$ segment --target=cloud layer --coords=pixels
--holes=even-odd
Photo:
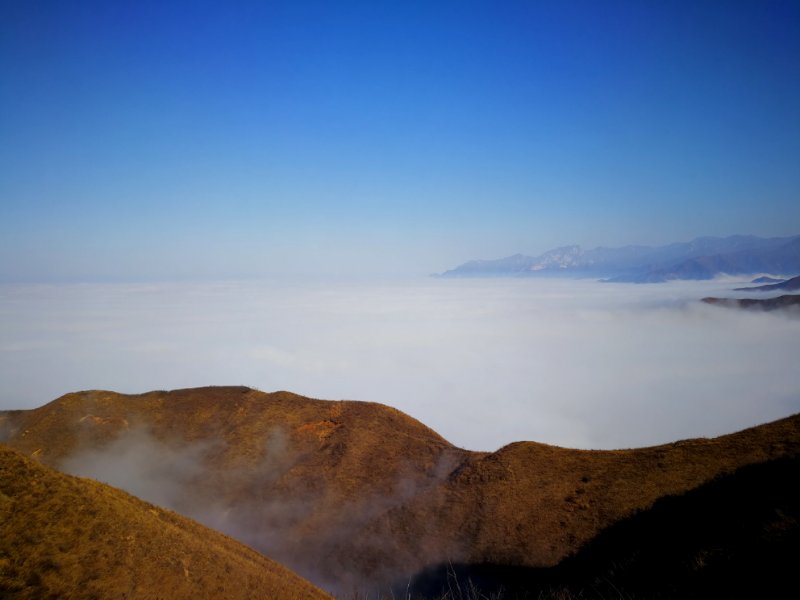
[[[725,295],[738,281],[686,282],[642,286],[552,279],[443,281],[430,279],[399,283],[348,283],[84,284],[48,286],[0,285],[0,408],[30,408],[73,390],[106,388],[129,393],[213,384],[244,384],[268,391],[284,389],[318,398],[369,400],[392,405],[425,422],[454,443],[472,449],[491,450],[512,441],[526,439],[573,447],[600,448],[641,446],[696,436],[714,436],[800,411],[800,380],[796,373],[800,319],[774,314],[754,314],[701,305],[695,300],[708,295]]]

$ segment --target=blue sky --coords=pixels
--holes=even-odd
[[[423,275],[471,259],[540,252],[561,244],[612,245],[682,241],[700,235],[756,234],[769,236],[800,234],[800,3],[792,1],[646,2],[77,2],[6,0],[0,12],[0,281],[206,279],[287,275]]]

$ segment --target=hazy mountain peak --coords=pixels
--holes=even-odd
[[[630,245],[616,248],[598,247],[587,251],[576,245],[567,245],[550,250],[537,257],[527,257],[520,255],[494,261],[471,261],[444,273],[445,277],[541,275],[571,274],[581,277],[608,278],[613,281],[642,283],[667,281],[673,279],[710,279],[722,273],[734,275],[767,272],[792,274],[800,272],[800,236],[780,238],[762,238],[750,235],[735,235],[726,237],[699,237],[684,243],[673,243],[661,246]]]

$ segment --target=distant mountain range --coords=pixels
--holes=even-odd
[[[783,291],[793,291],[800,290],[800,275],[787,280],[774,280],[778,282],[765,285],[750,287],[735,288],[735,291],[762,292]],[[759,278],[762,279],[772,279],[770,278]],[[754,280],[755,284],[759,280]]]
[[[763,276],[755,278],[750,283],[757,284],[773,284],[782,283],[786,281],[785,279],[771,277],[769,276]]]
[[[773,238],[738,235],[723,238],[715,237],[701,237],[687,243],[675,243],[663,246],[626,246],[618,248],[599,247],[592,249],[584,249],[577,245],[560,247],[535,257],[518,254],[505,258],[490,260],[474,260],[442,273],[440,277],[514,277],[544,275],[553,276],[595,277],[614,282],[654,283],[680,279],[687,280],[707,280],[721,274],[739,275],[744,274],[766,273],[791,275],[800,273],[800,236]]]
[[[747,299],[727,298],[707,297],[702,299],[703,303],[731,308],[738,308],[752,310],[772,311],[775,310],[796,310],[800,305],[800,295],[786,294],[774,298],[764,299],[745,298]]]

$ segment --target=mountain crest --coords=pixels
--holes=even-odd
[[[607,526],[648,508],[662,496],[680,494],[742,466],[800,454],[800,415],[711,440],[699,439],[634,450],[596,451],[566,449],[533,442],[515,442],[493,453],[473,452],[454,447],[428,427],[397,410],[376,403],[316,400],[284,392],[266,393],[239,387],[213,387],[129,395],[98,391],[69,394],[36,410],[0,412],[7,444],[30,457],[73,474],[97,478],[233,536],[320,586],[341,592],[404,581],[428,566],[447,562],[492,563],[533,567],[550,567],[575,552]]]
[[[754,236],[735,235],[724,238],[701,237],[686,243],[674,243],[663,246],[628,246],[616,248],[598,247],[587,251],[576,245],[561,246],[534,257],[517,254],[504,259],[471,261],[442,274],[443,277],[492,277],[572,274],[577,277],[594,277],[616,282],[650,283],[681,279],[699,280],[710,279],[721,274],[735,275],[761,273],[792,275],[800,273],[800,235],[781,238],[761,238]]]

